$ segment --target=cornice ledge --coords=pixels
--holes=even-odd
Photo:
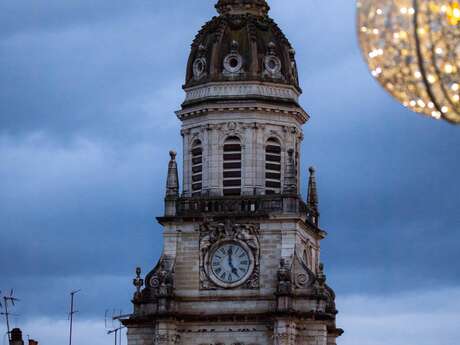
[[[295,87],[291,85],[268,83],[253,81],[247,82],[212,82],[202,85],[191,87],[185,89],[186,97],[184,104],[192,103],[200,100],[220,98],[241,98],[262,97],[292,101],[298,103],[300,92]]]
[[[198,106],[176,111],[175,113],[179,120],[184,121],[184,120],[201,116],[211,113],[221,113],[252,112],[256,111],[271,114],[282,114],[296,118],[300,123],[305,124],[310,118],[306,111],[299,106],[297,107],[288,107],[276,105],[272,105],[267,103],[252,102],[250,103],[231,103],[211,104],[209,103]]]

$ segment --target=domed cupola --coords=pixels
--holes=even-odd
[[[186,80],[184,87],[187,93],[187,98],[183,105],[185,106],[212,99],[238,99],[242,98],[267,99],[273,99],[296,103],[301,92],[299,85],[294,49],[276,23],[268,16],[269,6],[265,0],[219,0],[215,7],[219,14],[203,26],[193,42],[187,68]]]

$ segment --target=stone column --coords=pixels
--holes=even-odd
[[[210,188],[210,151],[212,147],[212,144],[209,138],[210,125],[202,125],[199,130],[200,130],[200,135],[202,146],[202,195],[208,195]]]
[[[183,191],[183,195],[187,197],[191,195],[191,180],[190,167],[191,169],[190,152],[189,144],[190,136],[190,130],[186,129],[182,129],[181,133],[183,140]]]
[[[255,186],[257,195],[261,195],[265,193],[265,148],[264,125],[256,122],[255,121],[253,125],[254,145],[254,153],[253,157],[255,168]]]
[[[220,181],[221,165],[223,164],[221,160],[220,135],[219,129],[217,125],[214,125],[208,129],[208,152],[207,156],[208,164],[207,162],[208,172],[208,182],[209,192],[211,196],[219,196],[222,194]]]
[[[255,182],[256,194],[260,195],[264,194],[265,190],[265,146],[264,129],[264,125],[256,122],[253,126],[255,144],[254,151],[254,159],[256,172],[255,173]]]
[[[255,186],[253,182],[255,173],[255,163],[253,159],[253,153],[256,148],[254,145],[253,136],[253,132],[250,126],[242,126],[242,132],[244,137],[244,141],[242,149],[242,163],[243,167],[242,174],[242,195],[253,195]]]

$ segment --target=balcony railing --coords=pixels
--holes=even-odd
[[[179,198],[176,204],[176,216],[190,217],[206,215],[207,214],[216,216],[220,215],[251,216],[262,216],[275,213],[288,212],[306,212],[306,208],[305,204],[301,199],[297,197],[278,195],[270,195],[266,196],[249,196],[201,197]]]

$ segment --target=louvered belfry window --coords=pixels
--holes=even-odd
[[[202,191],[202,180],[203,162],[203,158],[202,153],[203,153],[201,141],[197,139],[193,142],[192,147],[192,196],[200,196]]]
[[[266,149],[266,154],[265,159],[266,163],[265,170],[265,180],[266,194],[279,194],[281,191],[281,146],[279,141],[275,138],[271,138],[267,140]]]
[[[241,142],[239,138],[234,136],[227,138],[224,144],[223,155],[223,192],[224,196],[232,196],[241,195],[241,185],[242,157]]]

